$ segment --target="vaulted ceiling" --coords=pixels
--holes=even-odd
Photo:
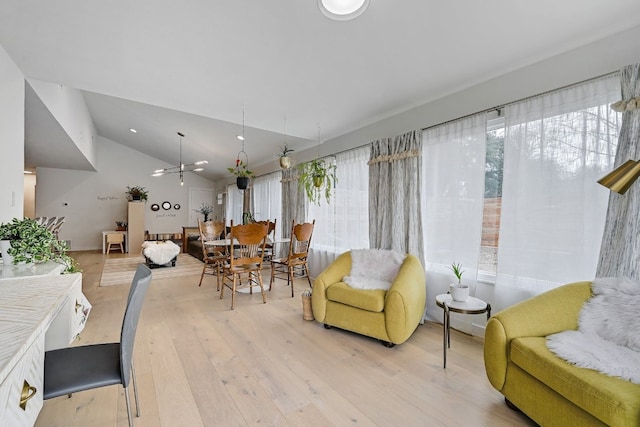
[[[174,164],[178,148],[177,130],[185,133],[185,161],[207,159],[210,163],[204,176],[214,179],[223,178],[241,145],[234,136],[241,132],[242,110],[246,111],[246,149],[255,165],[271,160],[284,139],[285,118],[289,144],[298,150],[314,146],[320,128],[322,140],[333,138],[423,103],[640,24],[640,3],[636,0],[542,0],[534,1],[494,0],[483,1],[371,0],[370,8],[355,20],[344,22],[331,21],[318,10],[316,0],[205,0],[139,0],[85,1],[3,0],[0,4],[0,43],[28,78],[57,83],[82,90],[99,135]],[[53,146],[59,135],[39,129],[28,133],[40,147]],[[42,108],[28,99],[28,110]],[[27,120],[27,127],[45,119]],[[139,131],[134,135],[127,130],[132,127]]]

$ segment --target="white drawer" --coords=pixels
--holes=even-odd
[[[24,355],[5,380],[0,386],[0,426],[33,426],[43,404],[43,381],[44,359],[44,336],[40,335],[33,344],[29,347]]]

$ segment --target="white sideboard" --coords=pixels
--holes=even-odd
[[[78,273],[67,275],[51,275],[0,280],[0,426],[30,426],[34,424],[43,403],[42,395],[43,387],[44,351],[68,346],[84,326],[91,305],[84,306],[86,299],[82,293],[82,276]]]

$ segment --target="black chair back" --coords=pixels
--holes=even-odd
[[[131,370],[133,354],[133,350],[138,322],[145,296],[151,282],[152,276],[151,270],[145,264],[139,264],[130,288],[129,294],[121,331],[120,351],[121,373],[123,386],[127,388],[131,377]]]

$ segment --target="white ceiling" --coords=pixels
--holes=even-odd
[[[270,161],[283,141],[284,116],[293,148],[304,149],[314,145],[320,124],[322,140],[332,138],[437,98],[640,24],[639,0],[484,0],[433,1],[423,0],[371,0],[371,8],[354,21],[338,22],[329,20],[318,10],[316,0],[183,0],[135,0],[88,1],[2,0],[0,7],[0,43],[27,77],[82,89],[99,134],[170,163],[176,163],[178,148],[177,130],[186,134],[183,159],[188,162],[203,158],[211,162],[205,175],[215,180],[228,175],[226,171],[241,146],[234,136],[240,132],[243,107],[246,111],[247,150],[254,165]],[[140,130],[137,135],[128,132],[130,126]],[[32,106],[28,96],[28,114]]]

